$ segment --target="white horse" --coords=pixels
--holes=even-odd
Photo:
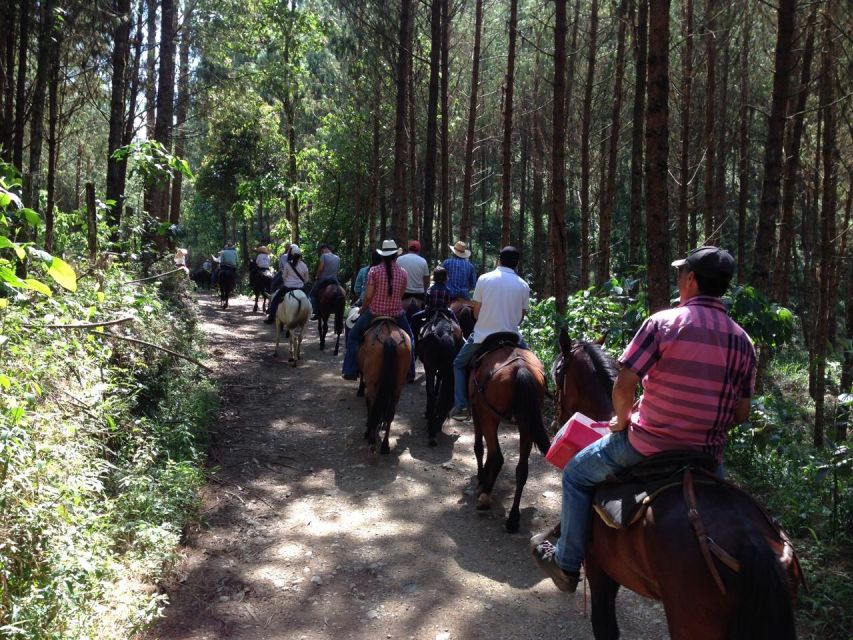
[[[304,329],[310,319],[311,307],[308,296],[301,290],[297,289],[287,293],[279,305],[276,314],[275,324],[276,330],[276,343],[274,355],[278,357],[278,349],[281,331],[285,330],[285,337],[289,337],[290,343],[290,356],[288,361],[295,367],[301,356],[301,346]]]

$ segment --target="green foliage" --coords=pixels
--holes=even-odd
[[[794,326],[794,315],[790,310],[774,303],[770,303],[765,295],[751,286],[738,286],[730,295],[727,300],[730,304],[729,312],[732,318],[746,330],[757,347],[779,348],[791,339]]]
[[[76,292],[50,298],[10,299],[0,312],[4,335],[0,345],[0,582],[0,637],[40,640],[50,638],[126,638],[149,622],[162,606],[162,597],[144,588],[144,581],[157,579],[171,559],[185,522],[195,510],[197,489],[203,481],[202,461],[206,443],[204,427],[213,419],[218,401],[212,385],[198,379],[196,370],[164,353],[126,342],[98,338],[96,333],[39,328],[43,325],[105,320],[124,315],[134,319],[115,332],[167,344],[168,348],[193,355],[199,351],[192,317],[180,301],[182,284],[175,280],[129,289],[121,284],[136,275],[114,265],[98,277],[79,281]]]
[[[155,181],[181,173],[190,180],[195,179],[187,160],[169,153],[162,144],[155,140],[140,140],[120,148],[113,152],[112,157],[118,160],[130,159],[129,175],[139,175],[148,180]]]

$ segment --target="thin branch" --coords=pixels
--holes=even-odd
[[[214,370],[198,361],[187,356],[169,349],[149,342],[134,338],[123,336],[105,331],[94,331],[91,335],[114,338],[154,348],[165,352],[194,364],[210,372],[214,372]]]
[[[117,324],[129,321],[135,319],[135,316],[127,316],[127,317],[96,323],[59,324],[42,325],[26,323],[21,323],[21,326],[32,328],[68,329],[86,329]]]

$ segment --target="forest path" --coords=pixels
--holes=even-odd
[[[200,319],[214,355],[223,397],[219,422],[212,428],[211,464],[217,468],[203,494],[202,524],[189,532],[175,578],[166,588],[170,602],[163,619],[147,636],[163,640],[266,639],[558,640],[593,638],[584,587],[571,597],[558,591],[533,563],[526,546],[531,534],[557,522],[560,504],[560,476],[537,452],[531,455],[530,474],[522,500],[521,532],[509,535],[502,526],[513,495],[518,433],[503,425],[500,439],[506,460],[496,486],[492,511],[476,512],[473,491],[476,472],[472,424],[447,421],[436,448],[426,446],[423,373],[404,390],[392,428],[390,455],[371,456],[363,439],[366,411],[363,399],[355,396],[356,384],[340,379],[341,355],[320,351],[314,322],[303,344],[303,361],[297,369],[287,365],[287,346],[273,359],[274,333],[252,310],[247,297],[236,297],[227,311],[220,310],[216,297],[198,294]],[[623,639],[668,638],[661,605],[621,590],[617,604]]]

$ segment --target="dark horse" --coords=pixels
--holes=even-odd
[[[227,309],[228,307],[229,299],[235,288],[237,279],[236,270],[228,268],[220,268],[217,280],[220,292],[221,309]]]
[[[331,280],[317,293],[318,329],[321,350],[325,349],[325,340],[328,330],[329,316],[334,313],[334,330],[336,337],[334,355],[338,356],[340,338],[343,328],[344,316],[346,301],[346,291],[337,281]]]
[[[463,336],[466,339],[473,331],[476,320],[473,313],[473,302],[464,298],[454,298],[450,303],[449,307],[454,313],[461,328]]]
[[[619,634],[615,611],[616,595],[620,585],[646,597],[662,600],[672,640],[775,639],[796,638],[792,609],[802,574],[789,540],[751,496],[723,480],[694,483],[695,498],[689,494],[688,483],[677,480],[672,488],[661,491],[637,522],[625,528],[609,528],[597,514],[592,516],[591,539],[586,550],[585,569],[591,592],[593,629],[596,640],[617,638]],[[597,419],[609,419],[613,413],[610,397],[617,369],[614,361],[597,345],[571,341],[564,329],[560,336],[560,352],[554,368],[557,391],[557,419],[561,423],[577,410]],[[728,559],[723,563],[705,551],[722,548],[719,557]],[[704,524],[702,542],[697,534]]]
[[[425,415],[427,419],[429,446],[437,446],[436,438],[453,405],[453,394],[454,382],[453,361],[463,342],[461,328],[446,310],[438,309],[429,314],[423,325],[416,347],[416,353],[424,365],[426,385],[427,402]]]
[[[269,269],[260,270],[254,260],[250,264],[250,283],[254,300],[253,313],[258,311],[258,305],[259,299],[262,295],[262,312],[266,314],[271,291],[271,286],[273,278],[273,272]]]
[[[385,454],[390,453],[389,442],[390,429],[402,389],[406,382],[411,362],[411,343],[408,333],[397,325],[392,318],[378,317],[373,322],[364,335],[358,354],[358,361],[361,378],[358,394],[365,395],[368,413],[365,437],[369,443],[371,452],[375,452],[380,432],[384,428],[385,432],[380,451]]]
[[[528,460],[533,444],[544,454],[549,450],[550,441],[543,424],[542,408],[546,387],[543,365],[532,351],[516,347],[518,336],[510,333],[489,336],[475,359],[469,378],[468,390],[475,429],[475,442],[474,447],[478,470],[477,510],[490,509],[492,489],[504,461],[498,438],[498,427],[502,419],[516,418],[519,434],[519,459],[516,469],[516,488],[513,504],[506,521],[506,527],[509,532],[516,532],[519,528],[520,515],[519,508],[520,499],[528,474]],[[483,465],[483,438],[486,442],[487,458]]]
[[[211,272],[199,267],[199,269],[191,275],[190,279],[195,283],[197,288],[207,290],[211,289]]]

